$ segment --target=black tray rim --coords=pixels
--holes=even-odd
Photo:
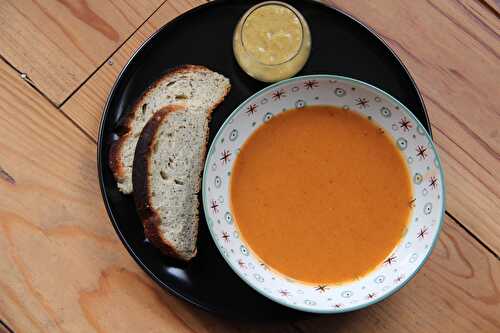
[[[222,314],[221,312],[200,301],[193,297],[188,297],[169,285],[165,283],[150,270],[145,263],[141,260],[120,230],[115,217],[111,209],[105,187],[103,176],[103,169],[107,164],[103,162],[101,157],[105,143],[104,136],[104,128],[110,112],[110,105],[116,94],[116,89],[118,85],[126,75],[139,53],[153,40],[162,32],[185,17],[191,14],[209,7],[228,3],[232,0],[214,0],[193,8],[183,13],[166,23],[141,43],[141,44],[132,54],[116,78],[111,88],[105,103],[99,124],[97,147],[97,165],[98,177],[101,195],[109,218],[120,240],[130,255],[146,274],[161,287],[177,297],[191,304],[208,312]],[[350,14],[333,6],[314,0],[302,0],[311,4],[322,6],[327,10],[332,10],[340,14],[345,16],[356,23],[380,41],[397,61],[410,80],[413,87],[416,92],[424,113],[427,126],[424,126],[432,138],[432,131],[431,124],[425,104],[422,95],[409,71],[398,55],[394,51],[373,29]]]

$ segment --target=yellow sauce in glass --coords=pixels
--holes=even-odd
[[[242,18],[236,28],[233,41],[233,48],[235,56],[240,66],[252,77],[265,82],[273,82],[288,78],[296,74],[304,65],[310,55],[311,41],[309,28],[304,18],[292,7],[286,4],[272,1],[263,3],[251,8]]]
[[[245,48],[255,59],[264,64],[273,65],[282,63],[290,59],[299,51],[302,41],[302,29],[300,21],[294,13],[286,7],[278,5],[269,5],[258,8],[247,17],[242,29],[242,41]]]

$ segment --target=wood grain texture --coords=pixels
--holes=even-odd
[[[495,14],[477,1],[469,0],[450,1],[446,0],[400,1],[365,1],[331,0],[330,4],[345,11],[365,23],[377,32],[401,58],[410,71],[422,93],[430,116],[436,142],[444,164],[447,189],[447,209],[471,231],[499,255],[500,253],[500,224],[497,219],[500,214],[500,137],[500,106],[498,98],[500,91],[500,54],[499,21]]]
[[[23,0],[1,0],[0,5],[0,55],[20,71],[27,74],[32,83],[46,95],[54,104],[59,104],[77,88],[118,47],[159,7],[163,0],[118,0],[106,1],[94,0],[86,1],[64,0],[35,1]]]
[[[97,139],[98,126],[100,118],[106,99],[113,84],[121,70],[138,47],[152,34],[169,21],[186,11],[201,4],[207,2],[202,0],[178,0],[165,2],[157,11],[106,63],[62,106],[62,110],[89,134],[94,138]]]
[[[221,319],[197,309],[163,291],[150,280],[131,259],[117,238],[103,208],[98,188],[95,164],[95,144],[48,102],[37,94],[10,69],[0,62],[0,98],[5,102],[0,105],[0,165],[16,182],[0,181],[0,254],[0,316],[18,332],[112,332],[116,331],[127,332],[233,332],[328,332],[334,329],[345,332],[390,331],[420,332],[424,331],[461,332],[479,331],[495,332],[500,326],[500,263],[460,227],[447,218],[440,241],[430,260],[410,284],[389,300],[359,312],[292,323],[244,323]]]
[[[161,290],[134,263],[117,238],[106,215],[100,198],[95,167],[95,144],[43,98],[38,95],[9,68],[0,63],[0,97],[4,102],[0,106],[0,165],[16,182],[0,181],[0,219],[0,277],[0,316],[18,332],[267,332],[369,332],[420,332],[424,331],[461,332],[479,331],[494,332],[500,327],[500,263],[461,228],[447,219],[441,239],[429,262],[412,282],[399,293],[387,301],[364,310],[349,314],[287,323],[242,323],[219,318],[195,308]]]
[[[477,0],[478,2],[488,9],[498,14],[499,14],[500,0]]]
[[[332,332],[500,332],[500,262],[454,222],[447,217],[440,240],[429,261],[410,284],[388,300],[367,309],[347,314],[286,323],[245,323],[222,319],[194,308],[157,287],[132,260],[116,236],[103,207],[98,187],[95,163],[95,144],[45,99],[28,86],[15,72],[0,60],[0,228],[0,318],[18,332]],[[438,1],[397,2],[354,2],[340,0],[335,3],[368,23],[383,35],[410,68],[424,94],[447,173],[449,209],[468,227],[491,246],[498,237],[494,219],[498,209],[498,109],[495,76],[498,71],[498,44],[493,35],[499,32],[492,17],[473,1],[463,4],[492,29],[482,26],[457,3]],[[196,3],[184,0],[165,3],[152,18],[63,106],[64,112],[95,138],[102,106],[116,75],[138,45],[165,22]],[[437,10],[436,6],[463,26],[456,25]]]
[[[0,60],[0,129],[0,166],[14,179],[15,183],[0,178],[0,287],[0,317],[17,332],[260,332],[264,330],[279,333],[295,332],[291,326],[283,324],[240,323],[222,319],[197,309],[162,290],[141,270],[128,254],[116,235],[105,212],[99,190],[96,171],[95,144],[69,121],[64,115],[30,87],[7,65]]]

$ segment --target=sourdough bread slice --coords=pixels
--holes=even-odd
[[[198,228],[198,211],[199,203],[197,195],[200,189],[201,177],[205,157],[206,145],[208,138],[208,125],[212,108],[192,108],[176,105],[170,105],[155,113],[144,128],[140,136],[135,153],[133,168],[133,176],[134,198],[137,210],[143,223],[146,237],[165,254],[175,258],[187,261],[196,256],[196,243]]]
[[[207,110],[215,108],[221,102],[230,90],[230,84],[227,78],[202,66],[190,65],[183,65],[168,72],[148,88],[141,98],[137,101],[119,129],[120,138],[111,145],[109,164],[117,183],[119,190],[127,195],[133,192],[132,175],[132,170],[137,141],[145,125],[155,112],[168,105],[173,104],[185,105],[189,110],[194,108]]]

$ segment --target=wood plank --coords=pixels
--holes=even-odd
[[[0,60],[0,97],[3,102],[0,107],[0,202],[0,317],[16,332],[128,332],[260,332],[263,327],[277,333],[295,332],[289,325],[262,326],[262,324],[242,323],[222,319],[193,307],[160,289],[134,262],[117,237],[104,209],[97,181],[95,153],[95,144],[69,121],[64,115],[30,87],[4,62]]]
[[[2,62],[0,66],[0,136],[0,219],[0,230],[0,316],[17,332],[99,331],[252,332],[293,332],[297,329],[306,332],[363,332],[378,331],[494,332],[500,330],[500,263],[462,229],[447,218],[441,239],[429,262],[412,282],[394,297],[368,309],[344,315],[297,322],[292,327],[284,323],[243,323],[222,319],[196,309],[161,290],[132,261],[115,235],[102,206],[95,169],[95,145],[44,99],[37,94]]]
[[[145,40],[162,26],[182,13],[205,2],[204,0],[178,0],[176,1],[169,1],[162,5],[158,10],[101,68],[62,106],[62,110],[68,115],[80,126],[93,137],[97,138],[98,125],[103,108],[110,89],[119,73],[134,52]]]
[[[84,1],[73,1],[63,0],[55,1],[5,0],[0,2],[0,55],[20,71],[27,74],[35,86],[56,104],[60,104],[69,95],[129,37],[160,5],[165,0],[143,0],[139,1],[127,0],[102,1],[98,0]]]
[[[95,168],[95,145],[44,99],[35,93],[6,65],[0,63],[0,97],[4,102],[0,107],[0,165],[3,169],[0,189],[0,221],[9,221],[0,225],[0,266],[0,314],[17,332],[106,331],[245,332],[293,332],[297,329],[306,332],[328,332],[335,329],[341,332],[394,331],[416,332],[429,331],[455,332],[494,331],[500,327],[500,263],[461,228],[447,218],[440,241],[429,262],[412,282],[399,293],[385,302],[355,313],[295,322],[292,327],[287,323],[242,323],[219,318],[195,308],[161,290],[133,262],[115,235],[104,211],[99,193]],[[34,108],[38,112],[22,112]]]
[[[430,260],[414,280],[398,294],[384,302],[364,310],[349,314],[288,323],[247,323],[222,319],[197,309],[170,295],[155,285],[132,260],[116,236],[103,208],[98,188],[95,164],[95,144],[46,100],[36,93],[10,68],[2,62],[0,66],[0,139],[0,222],[0,276],[0,315],[16,332],[59,332],[63,331],[106,332],[110,331],[241,332],[328,332],[334,329],[341,331],[403,331],[407,332],[440,331],[446,332],[495,331],[500,327],[500,262],[461,228],[447,218],[440,241]]]
[[[498,21],[493,13],[474,1],[454,2],[445,0],[407,1],[394,2],[389,0],[373,2],[369,1],[334,0],[329,2],[366,23],[379,33],[397,53],[409,68],[424,96],[434,130],[435,139],[443,159],[447,189],[447,209],[476,235],[498,254],[500,253],[500,225],[497,221],[500,214],[500,154],[500,117],[498,100],[500,71],[498,33]],[[178,5],[186,10],[185,1],[166,3],[112,58],[113,64],[104,66],[61,108],[92,137],[97,138],[98,123],[106,97],[119,71],[139,44],[158,27],[176,14],[170,7]]]

